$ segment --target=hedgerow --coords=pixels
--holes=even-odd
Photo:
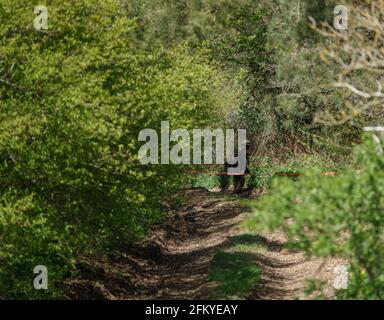
[[[384,220],[384,188],[382,183],[384,176],[384,159],[382,155],[378,155],[376,146],[370,139],[366,139],[365,143],[356,149],[356,166],[345,170],[336,177],[320,175],[318,170],[314,169],[307,172],[305,176],[294,182],[290,180],[275,180],[269,194],[254,204],[254,213],[249,223],[250,228],[260,228],[267,225],[270,229],[281,228],[288,236],[292,247],[303,250],[308,254],[325,257],[336,256],[345,258],[349,265],[350,271],[349,285],[347,290],[339,290],[338,298],[368,299],[382,299],[384,295],[384,262],[383,258],[384,246],[383,238],[384,234],[383,226]]]
[[[15,298],[58,297],[63,278],[74,268],[79,255],[105,251],[144,235],[149,225],[162,217],[161,200],[163,195],[184,183],[182,168],[171,166],[141,166],[137,159],[139,131],[146,128],[158,129],[162,120],[170,121],[172,126],[180,128],[200,127],[212,123],[216,74],[197,53],[191,56],[182,46],[169,50],[160,48],[149,51],[140,50],[134,40],[135,21],[127,17],[119,1],[107,0],[102,2],[94,0],[46,1],[49,12],[48,30],[37,31],[33,27],[35,2],[23,0],[4,0],[0,7],[0,155],[0,298]],[[33,270],[36,265],[47,266],[49,274],[49,291],[33,289]]]

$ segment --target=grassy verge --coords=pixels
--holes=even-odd
[[[215,298],[220,299],[246,299],[252,289],[256,287],[260,281],[261,277],[261,271],[256,262],[256,257],[255,253],[259,250],[262,245],[258,237],[250,234],[242,234],[231,239],[228,245],[218,252],[214,258],[211,272],[208,280],[216,282],[217,285]]]

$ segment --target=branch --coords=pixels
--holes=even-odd
[[[355,94],[359,96],[367,99],[376,97],[377,98],[384,98],[384,94],[381,91],[381,84],[378,84],[378,91],[374,93],[367,93],[360,90],[356,88],[352,85],[348,83],[344,82],[340,82],[338,83],[334,83],[334,87],[339,88],[344,88],[349,90]]]

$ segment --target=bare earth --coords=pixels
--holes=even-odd
[[[221,193],[212,193],[202,189],[185,190],[186,203],[176,212],[171,212],[162,224],[154,227],[149,238],[132,246],[125,248],[123,252],[108,260],[85,258],[79,266],[81,271],[77,277],[67,280],[64,289],[68,299],[211,299],[215,297],[216,284],[208,281],[212,260],[216,252],[230,242],[231,238],[241,233],[241,222],[246,218],[246,209],[238,201],[228,200]],[[265,246],[253,253],[255,262],[262,270],[262,282],[255,287],[250,294],[249,299],[304,299],[315,298],[314,294],[305,296],[306,279],[317,279],[325,282],[324,293],[330,299],[333,295],[334,268],[343,262],[337,259],[326,260],[307,258],[300,252],[288,251],[282,247],[286,240],[282,233],[258,235],[254,238]]]

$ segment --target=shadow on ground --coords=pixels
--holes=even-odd
[[[341,260],[333,260],[309,259],[299,252],[291,251],[285,248],[286,240],[282,233],[275,233],[262,235],[244,234],[239,226],[246,217],[244,213],[248,210],[236,200],[226,198],[225,194],[211,193],[204,189],[193,189],[182,192],[185,201],[172,210],[163,223],[154,227],[149,238],[125,248],[113,257],[106,259],[94,257],[84,257],[78,267],[79,273],[66,281],[63,289],[67,299],[206,299],[219,298],[256,299],[280,299],[315,298],[315,295],[307,297],[305,293],[308,279],[314,278],[325,283],[325,297],[333,297],[332,285],[334,268]]]

